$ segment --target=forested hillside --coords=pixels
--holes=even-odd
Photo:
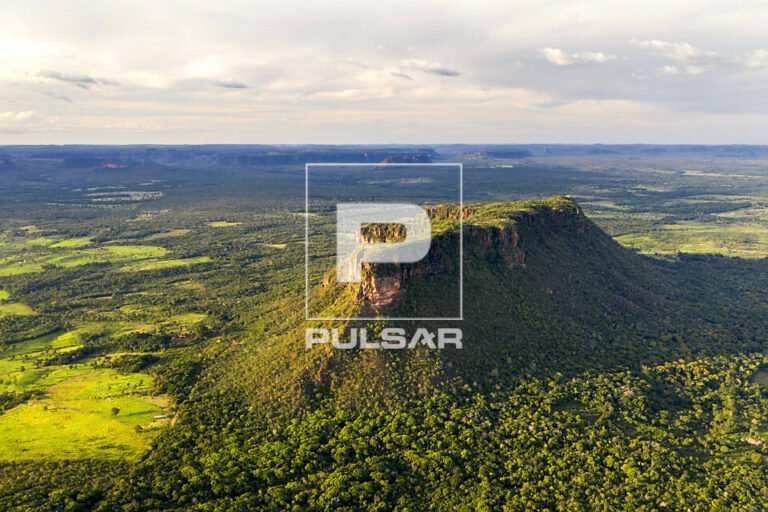
[[[243,341],[210,366],[201,377],[175,428],[163,433],[145,459],[101,503],[141,508],[258,509],[487,510],[545,508],[567,510],[603,508],[628,510],[754,508],[768,493],[762,444],[768,416],[768,396],[763,388],[762,319],[754,314],[766,301],[763,281],[739,284],[749,302],[721,301],[733,291],[718,284],[719,278],[702,279],[715,264],[705,259],[670,263],[645,259],[619,246],[587,219],[569,198],[543,201],[478,207],[466,218],[466,317],[464,350],[350,351],[303,347],[301,303],[278,302],[271,313],[285,320],[275,335]],[[404,280],[403,293],[391,308],[407,308],[412,293],[435,297],[435,311],[441,310],[439,283],[444,273],[435,267]],[[356,290],[342,287],[315,291],[330,296],[327,307],[335,311],[366,307]],[[766,269],[763,262],[753,262],[753,271]],[[456,236],[450,226],[441,236]]]

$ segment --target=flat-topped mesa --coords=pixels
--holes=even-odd
[[[358,299],[362,306],[374,312],[393,303],[403,294],[409,281],[417,277],[426,279],[430,276],[456,274],[459,269],[459,219],[463,224],[463,234],[464,258],[492,258],[501,260],[507,267],[524,269],[526,265],[526,256],[521,227],[536,229],[535,226],[572,229],[577,234],[588,233],[590,222],[570,196],[556,196],[548,199],[474,205],[468,205],[461,208],[457,205],[439,205],[427,208],[432,224],[433,237],[428,255],[419,262],[396,264],[363,263],[362,268],[363,279],[358,290]],[[406,235],[403,226],[369,225],[363,231],[362,237],[369,242],[390,242],[404,239]]]
[[[465,219],[472,215],[473,211],[473,208],[469,206],[465,206],[461,208],[457,205],[437,205],[439,206],[427,207],[426,210],[431,220],[457,220],[460,218]]]

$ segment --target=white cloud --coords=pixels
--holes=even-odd
[[[759,68],[768,67],[768,49],[753,49],[753,50],[746,52],[742,58],[741,61],[746,67],[751,68]]]
[[[568,53],[558,48],[547,47],[541,50],[541,53],[549,63],[559,66],[564,66],[579,63],[597,63],[601,64],[616,59],[616,56],[607,54],[600,52],[587,51],[578,53]]]
[[[35,111],[7,111],[0,114],[0,133],[22,133],[32,128],[38,127],[46,125],[49,121],[46,117]]]
[[[675,61],[682,65],[682,72],[691,76],[697,76],[703,74],[712,66],[718,63],[722,60],[719,54],[713,51],[707,50],[702,50],[686,42],[672,42],[655,39],[651,40],[633,40],[630,42],[637,47],[651,50],[658,56]],[[676,74],[680,69],[675,66],[664,66],[663,70],[668,70],[675,69],[675,73],[661,73],[664,74]]]
[[[631,40],[632,44],[638,47],[654,50],[659,55],[676,61],[693,65],[711,63],[716,61],[720,58],[716,52],[705,50],[701,50],[687,43],[672,42],[654,39],[652,40]]]
[[[706,68],[705,68],[701,66],[694,65],[690,65],[685,67],[685,70],[686,74],[693,76],[697,76],[702,74],[702,73],[706,72]]]
[[[673,65],[665,65],[659,70],[659,74],[669,76],[673,76],[679,74],[679,71],[677,67]]]
[[[572,63],[572,61],[569,54],[566,53],[559,49],[547,47],[540,51],[547,61],[553,64],[561,66],[567,65]]]
[[[36,112],[32,111],[17,112],[9,111],[8,112],[0,113],[0,121],[9,122],[22,123],[39,119],[40,115]]]
[[[681,67],[674,65],[665,65],[657,70],[657,75],[662,76],[674,76],[678,75],[683,74],[691,76],[697,76],[704,73],[708,70],[703,67],[694,65],[690,65]]]

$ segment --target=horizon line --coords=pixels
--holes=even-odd
[[[210,146],[223,146],[238,147],[261,146],[296,147],[316,146],[321,147],[338,147],[342,146],[351,147],[398,146],[415,147],[468,146],[609,146],[648,146],[673,147],[768,147],[768,141],[762,144],[752,143],[688,143],[684,142],[666,143],[638,142],[613,142],[609,143],[599,142],[535,142],[531,143],[521,142],[452,142],[430,143],[404,143],[382,142],[360,143],[262,143],[258,142],[248,143],[218,143],[214,142],[196,143],[154,143],[150,142],[142,143],[44,143],[0,144],[0,147],[61,147],[80,146],[103,147],[143,147],[147,146],[162,147],[187,146],[193,147]]]

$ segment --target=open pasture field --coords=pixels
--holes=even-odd
[[[141,453],[153,436],[165,425],[170,402],[167,396],[154,394],[154,379],[149,375],[138,373],[121,373],[113,369],[95,366],[93,359],[84,359],[72,364],[48,364],[46,360],[83,348],[80,333],[76,332],[58,332],[6,346],[0,352],[0,393],[4,396],[18,395],[31,397],[0,415],[0,461],[25,460],[55,460],[93,458],[131,458]]]
[[[165,256],[169,251],[163,247],[147,245],[105,245],[93,246],[89,240],[81,239],[70,239],[44,245],[39,243],[37,238],[33,244],[25,244],[23,240],[6,236],[5,241],[0,241],[0,277],[44,272],[48,268],[72,268],[90,264],[122,264],[149,259],[156,259]]]

